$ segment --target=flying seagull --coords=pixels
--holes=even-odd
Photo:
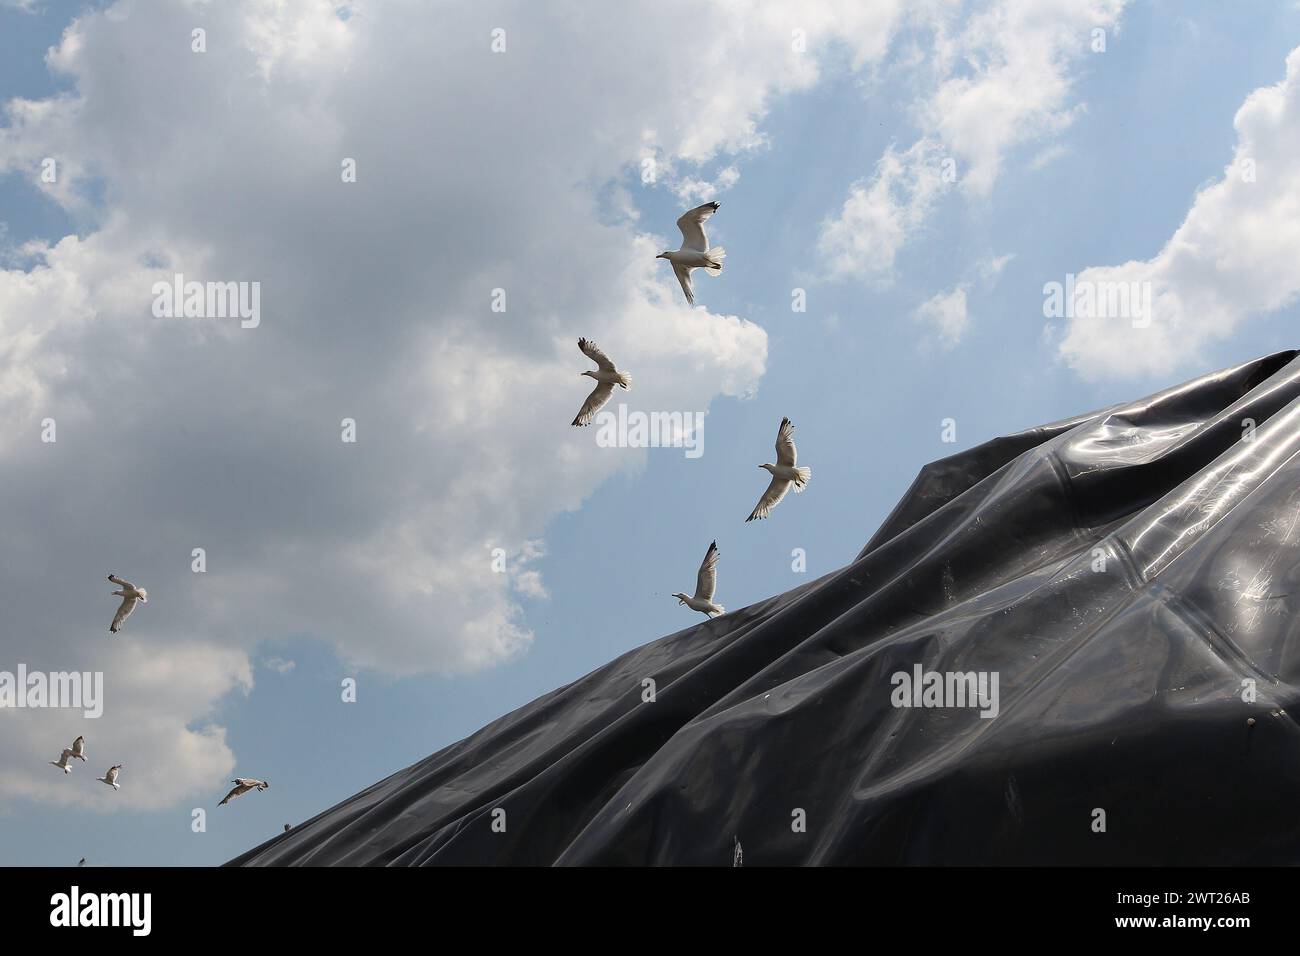
[[[62,750],[61,755],[58,761],[50,761],[49,763],[63,770],[65,774],[70,774],[72,770],[68,763],[69,759],[73,757],[73,752],[66,748]]]
[[[733,837],[734,842],[733,855],[733,868],[743,866],[743,850],[738,837]]]
[[[115,790],[119,790],[119,785],[116,781],[119,773],[123,765],[113,765],[106,773],[103,777],[96,779],[110,786]]]
[[[269,783],[251,778],[236,778],[230,782],[236,784],[220,802],[217,806],[225,805],[230,801],[254,789],[261,791],[269,788]]]
[[[676,222],[683,236],[683,243],[679,250],[662,252],[655,258],[664,258],[670,261],[689,304],[694,305],[694,299],[691,272],[697,268],[703,268],[712,276],[718,276],[722,270],[726,251],[722,246],[710,248],[703,225],[718,209],[720,204],[714,200],[686,212]]]
[[[775,447],[777,454],[777,464],[765,464],[758,465],[772,474],[771,482],[746,521],[767,518],[772,510],[784,497],[792,484],[796,492],[801,492],[811,477],[811,469],[807,467],[796,467],[797,454],[792,435],[794,427],[788,418],[783,418],[779,429]]]
[[[74,740],[70,752],[72,757],[86,761],[85,752],[85,745],[84,736],[80,736]]]
[[[128,618],[135,608],[137,603],[147,603],[147,590],[139,588],[111,573],[107,576],[109,581],[120,586],[119,590],[112,592],[112,594],[122,596],[123,600],[116,613],[110,627],[110,632],[117,633],[121,628],[122,623]]]
[[[86,860],[83,856],[78,863],[78,867],[84,867],[86,864]]]
[[[718,551],[715,540],[711,544],[699,569],[697,577],[697,586],[694,596],[688,596],[683,593],[676,593],[671,596],[678,598],[680,603],[711,617],[723,614],[726,608],[712,602],[716,590]]]
[[[616,368],[613,362],[592,342],[584,338],[579,338],[578,343],[579,349],[598,365],[598,369],[585,371],[579,374],[595,379],[598,384],[587,398],[579,412],[571,424],[575,426],[584,426],[589,425],[597,412],[610,400],[615,384],[629,390],[631,379],[629,374]]]

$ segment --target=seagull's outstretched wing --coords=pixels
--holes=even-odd
[[[772,510],[782,499],[786,494],[791,483],[789,480],[780,478],[774,476],[765,492],[746,521],[767,518]]]
[[[252,787],[239,780],[234,780],[236,786],[231,789],[220,802],[217,806],[225,805],[231,800],[240,796],[249,791]]]
[[[719,202],[710,202],[697,207],[686,212],[677,220],[677,224],[683,236],[683,244],[681,249],[705,252],[709,249],[707,237],[702,224],[713,215],[719,207]]]
[[[788,418],[783,418],[778,433],[775,446],[778,464],[791,467],[795,466],[797,461],[797,453],[793,438],[794,426]]]
[[[579,338],[578,343],[580,350],[595,362],[601,370],[611,372],[616,371],[616,367],[612,361],[590,340],[583,338]]]
[[[135,590],[135,586],[129,582],[111,573],[107,576],[109,581],[126,589]]]
[[[130,616],[139,600],[134,597],[124,597],[110,626],[110,632],[116,633],[120,630],[122,623]]]
[[[590,424],[595,415],[610,399],[614,387],[612,383],[602,382],[597,384],[596,388],[591,392],[571,424],[575,426],[586,426]]]
[[[72,756],[86,761],[84,754],[85,748],[84,736],[80,736],[74,740],[70,753]]]
[[[673,262],[673,269],[675,274],[678,279],[688,304],[694,305],[693,286],[690,268]]]
[[[717,563],[719,554],[715,540],[709,548],[698,572],[697,581],[697,587],[694,595],[695,599],[712,602],[716,590],[717,574]]]
[[[224,805],[233,799],[255,789],[260,791],[266,789],[270,785],[263,781],[251,778],[236,778],[231,782],[236,785],[223,799],[218,806]]]

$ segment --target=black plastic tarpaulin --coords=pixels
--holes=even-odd
[[[731,866],[738,841],[746,864],[1219,864],[1300,862],[1300,734],[1296,682],[1300,667],[1300,361],[1291,350],[1199,378],[1147,398],[994,440],[925,467],[889,518],[852,563],[804,586],[640,647],[574,683],[546,695],[236,859],[232,864],[695,864]]]

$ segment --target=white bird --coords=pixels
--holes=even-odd
[[[689,304],[694,305],[693,285],[690,273],[697,268],[704,268],[712,277],[720,274],[726,254],[724,247],[710,247],[702,224],[717,211],[720,205],[716,200],[685,212],[676,222],[683,236],[683,243],[679,250],[662,252],[655,258],[664,258],[670,261]]]
[[[227,794],[217,806],[221,806],[251,790],[263,791],[269,787],[269,783],[251,778],[236,778],[230,782],[236,785]]]
[[[110,786],[115,790],[119,790],[119,785],[116,781],[120,771],[123,765],[113,765],[106,773],[103,777],[96,779]]]
[[[797,453],[792,436],[794,427],[788,418],[783,418],[779,429],[775,447],[777,454],[777,464],[762,464],[758,466],[772,473],[772,480],[746,521],[766,518],[786,494],[793,483],[796,493],[801,492],[811,477],[811,469],[807,467],[796,467]]]
[[[584,426],[589,425],[597,412],[610,400],[615,384],[625,389],[630,389],[631,378],[629,374],[616,368],[613,362],[592,342],[581,337],[577,342],[581,351],[598,364],[598,369],[585,371],[579,374],[595,379],[598,384],[588,397],[577,415],[571,424],[575,426]]]
[[[50,761],[49,763],[63,770],[65,774],[70,774],[72,770],[68,763],[69,759],[73,756],[73,752],[66,748],[62,750],[60,759],[57,761]]]
[[[717,579],[717,563],[719,554],[715,540],[711,544],[699,569],[697,577],[697,586],[694,596],[689,596],[683,593],[675,593],[671,596],[678,598],[680,603],[713,618],[726,612],[724,607],[713,602]]]
[[[738,837],[733,837],[734,842],[733,855],[733,868],[743,866],[743,850]]]
[[[84,736],[80,736],[74,740],[70,753],[72,757],[86,761],[85,752],[85,743]]]
[[[112,592],[113,595],[123,596],[123,600],[116,613],[110,627],[110,632],[117,633],[120,629],[123,622],[128,618],[135,608],[137,603],[147,603],[147,590],[139,588],[110,573],[107,580],[120,586],[119,590]]]

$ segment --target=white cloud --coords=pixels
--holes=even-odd
[[[990,256],[976,262],[973,267],[973,276],[950,290],[936,294],[919,306],[912,317],[927,332],[921,344],[949,351],[961,342],[970,326],[968,295],[973,288],[987,290],[995,284],[1008,263],[1014,258],[1014,253],[998,256]]]
[[[1005,268],[1008,263],[1015,258],[1015,254],[1010,253],[999,256],[989,257],[979,262],[976,267],[980,277],[986,284],[993,284]]]
[[[1277,84],[1251,92],[1233,119],[1238,141],[1233,158],[1219,179],[1198,193],[1182,224],[1153,259],[1081,270],[1077,283],[1117,282],[1149,284],[1153,312],[1148,326],[1119,318],[1070,318],[1059,341],[1059,353],[1068,364],[1090,379],[1167,373],[1200,361],[1208,344],[1231,336],[1244,321],[1294,303],[1300,294],[1296,252],[1300,245],[1300,169],[1294,159],[1300,152],[1300,51],[1298,47],[1287,57],[1285,78]],[[1255,182],[1249,181],[1252,162]]]
[[[739,169],[734,165],[730,165],[717,172],[713,179],[702,179],[689,177],[681,178],[674,175],[670,176],[666,183],[667,187],[685,204],[696,204],[708,201],[724,193],[736,184],[740,178]]]
[[[24,176],[93,225],[80,235],[26,247],[28,262],[0,271],[0,500],[8,517],[0,555],[7,586],[26,597],[10,614],[8,652],[35,669],[102,668],[116,701],[93,728],[95,754],[125,764],[122,806],[161,806],[210,789],[235,763],[221,727],[204,725],[222,697],[251,685],[250,656],[262,639],[307,633],[329,643],[349,662],[395,674],[487,668],[524,651],[533,639],[519,599],[545,597],[537,543],[554,515],[575,508],[611,475],[641,465],[645,452],[597,448],[591,431],[567,426],[586,392],[576,337],[590,335],[636,375],[635,407],[706,410],[716,397],[752,394],[766,368],[766,334],[744,318],[688,308],[655,255],[673,223],[636,224],[625,193],[604,207],[600,187],[635,170],[652,129],[654,148],[683,168],[754,147],[771,97],[811,86],[829,49],[845,50],[858,67],[884,54],[900,4],[716,4],[690,7],[692,43],[681,43],[681,18],[657,3],[627,8],[359,3],[340,18],[333,2],[249,2],[205,6],[206,54],[191,53],[189,7],[124,2],[77,18],[47,60],[75,90],[43,101],[11,101],[0,137],[0,170]],[[262,326],[242,331],[233,321],[153,318],[151,286],[177,272],[198,280],[260,282]],[[83,800],[38,761],[78,725],[44,711],[0,742],[6,796]],[[117,570],[152,592],[119,638],[106,637],[113,606],[102,577]],[[515,554],[515,575],[491,572],[491,543]],[[59,182],[38,184],[39,161],[58,158]],[[506,25],[507,53],[490,52],[490,29]],[[191,572],[191,548],[206,548],[208,572]],[[359,181],[344,185],[339,163],[356,158]],[[57,443],[38,440],[44,417],[57,420]],[[357,421],[357,443],[340,442],[342,418]],[[489,310],[493,288],[506,289],[507,312]],[[792,51],[792,29],[807,31],[809,53]],[[714,178],[723,187],[739,174],[725,164]]]
[[[5,734],[1,748],[8,771],[0,779],[0,793],[8,804],[19,798],[104,812],[116,810],[156,810],[173,804],[181,795],[198,795],[235,768],[235,756],[225,740],[225,730],[208,722],[212,703],[234,691],[251,691],[252,677],[248,658],[241,650],[173,637],[164,654],[148,642],[130,637],[125,630],[109,642],[106,623],[102,629],[105,639],[71,652],[67,648],[49,655],[36,648],[21,657],[31,670],[81,670],[104,672],[104,715],[93,719],[83,718],[80,710],[29,709],[9,710],[4,714]],[[67,777],[47,764],[78,735],[86,736],[86,762],[73,761],[73,773]],[[121,790],[111,794],[96,779],[114,764],[122,764]],[[0,669],[14,672],[17,664],[9,660]],[[24,635],[14,634],[14,643],[24,644]],[[128,626],[138,621],[143,609],[132,616]],[[50,667],[29,663],[43,659]]]
[[[1090,52],[1091,30],[1115,31],[1125,0],[1000,0],[961,20],[959,26],[949,21],[940,23],[938,43],[941,72],[937,86],[918,107],[922,126],[933,133],[959,159],[960,181],[973,196],[986,196],[1000,176],[1007,156],[1018,147],[1056,135],[1070,125],[1082,106],[1070,100],[1076,71],[1084,59],[1106,55]]]
[[[949,292],[940,293],[923,303],[916,311],[913,318],[925,328],[941,348],[946,350],[955,347],[961,340],[968,325],[967,302],[967,291],[964,286],[960,286]]]
[[[823,271],[831,278],[854,277],[881,284],[892,281],[898,252],[914,239],[944,187],[941,167],[942,157],[935,143],[921,139],[903,152],[889,147],[879,161],[871,178],[853,186],[839,214],[824,224],[818,241]]]
[[[870,283],[890,283],[899,251],[916,239],[944,190],[943,164],[970,200],[986,198],[1003,172],[1008,157],[1017,149],[1049,139],[1068,127],[1082,107],[1071,99],[1075,71],[1090,52],[1091,29],[1116,30],[1124,0],[999,0],[973,12],[963,5],[942,4],[924,8],[917,16],[918,29],[933,36],[928,56],[903,59],[919,76],[920,93],[913,113],[921,135],[905,150],[890,144],[870,178],[852,185],[842,208],[824,223],[819,239],[823,271],[830,279],[856,277]],[[1042,162],[1050,157],[1051,144],[1037,154]]]

